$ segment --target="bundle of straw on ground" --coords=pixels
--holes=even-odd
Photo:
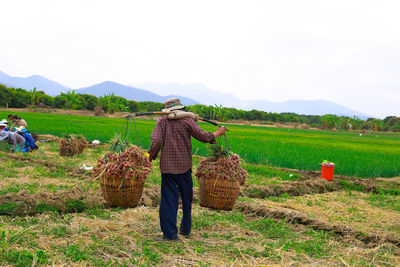
[[[232,210],[240,191],[240,185],[244,185],[247,173],[245,170],[240,167],[240,160],[238,155],[231,153],[224,152],[220,146],[215,146],[213,149],[213,156],[202,161],[199,165],[196,172],[196,177],[198,178],[200,191],[200,206],[221,210]]]
[[[87,142],[85,138],[83,137],[79,137],[81,138],[77,138],[76,154],[81,154],[83,151],[87,146]]]
[[[76,138],[68,135],[69,136],[66,136],[62,139],[60,141],[60,156],[73,156],[76,154],[77,148],[77,142]]]
[[[99,179],[103,195],[109,207],[136,207],[142,195],[144,185],[147,174],[150,172],[151,164],[144,151],[139,147],[132,145],[119,155],[111,153],[107,154],[104,158],[99,158],[97,166],[93,171],[93,176]]]
[[[83,137],[77,136],[67,135],[62,139],[60,141],[60,156],[73,156],[79,154],[81,154],[86,147],[87,145],[86,139]]]

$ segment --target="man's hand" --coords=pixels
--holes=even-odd
[[[149,160],[151,163],[153,160],[153,159],[148,152],[145,152],[144,154]]]
[[[218,128],[217,131],[213,133],[215,138],[221,135],[225,134],[226,130],[226,127],[224,126],[222,126]]]

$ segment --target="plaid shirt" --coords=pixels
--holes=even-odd
[[[155,159],[159,151],[161,150],[160,167],[161,173],[180,174],[184,173],[192,167],[192,151],[191,136],[200,141],[206,143],[215,143],[215,138],[212,132],[206,132],[200,128],[198,124],[191,118],[186,118],[175,120],[167,119],[167,117],[160,117],[158,120],[151,136],[151,146],[149,152],[151,159]]]

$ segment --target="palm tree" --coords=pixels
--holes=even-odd
[[[67,93],[61,93],[61,96],[64,98],[65,102],[64,107],[67,109],[72,109],[82,103],[82,99],[80,95],[81,94],[77,94],[76,95],[75,90],[68,90]]]
[[[327,128],[331,129],[335,127],[336,127],[337,123],[337,116],[328,114],[327,114],[321,117],[322,124],[322,128]]]
[[[109,93],[108,95],[106,94],[103,95],[105,96],[99,97],[99,100],[102,105],[105,109],[107,114],[108,114],[121,111],[125,111],[129,108],[123,103],[122,98],[115,96],[115,94],[113,93]]]
[[[109,93],[108,95],[106,94],[103,95],[105,96],[99,97],[99,101],[102,105],[106,111],[107,114],[110,114],[111,110],[112,98],[114,97],[114,93]]]
[[[31,101],[32,106],[34,106],[38,104],[39,100],[39,96],[36,90],[36,87],[33,87],[35,88],[28,93],[30,93]]]

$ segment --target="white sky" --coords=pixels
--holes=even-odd
[[[294,99],[327,99],[365,113],[383,117],[387,115],[400,115],[400,14],[400,1],[337,0],[293,1],[245,0],[241,1],[205,0],[200,1],[184,0],[98,1],[19,0],[0,2],[0,70],[10,75],[23,77],[38,74],[70,87],[78,88],[109,80],[127,84],[153,82],[201,83],[212,89],[232,93],[243,99],[261,99],[275,101]]]

